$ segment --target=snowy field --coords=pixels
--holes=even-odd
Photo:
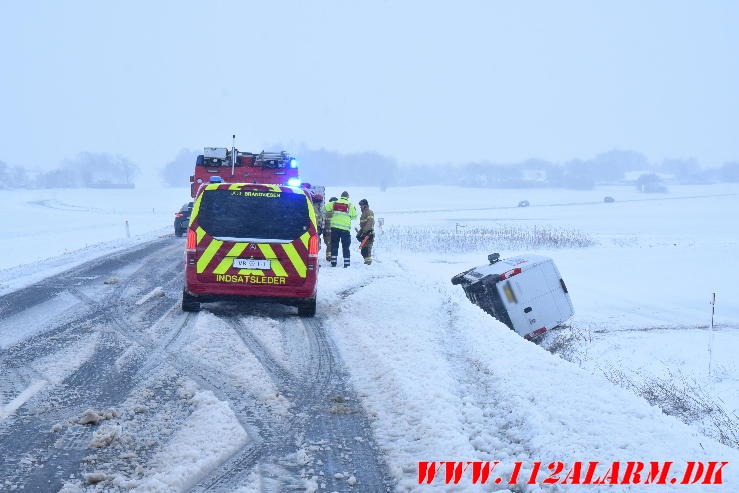
[[[724,486],[687,486],[575,487],[574,491],[739,491],[739,372],[735,356],[739,343],[739,237],[735,217],[739,212],[739,184],[702,186],[672,186],[668,194],[641,194],[628,187],[600,187],[592,191],[475,189],[424,187],[386,190],[349,188],[352,202],[366,197],[383,225],[378,231],[374,265],[364,266],[356,248],[351,269],[320,269],[318,315],[325,318],[374,428],[399,491],[451,491],[444,484],[417,485],[418,461],[461,460],[501,461],[498,472],[510,474],[516,460],[529,472],[534,462],[615,461],[728,461],[723,471]],[[4,229],[0,242],[0,295],[88,260],[173,232],[173,214],[188,198],[188,189],[52,190],[3,191]],[[525,252],[552,256],[569,287],[576,313],[568,328],[552,331],[539,346],[526,341],[469,303],[462,290],[448,281],[454,274],[483,263],[492,251],[506,257]],[[396,247],[385,240],[392,228],[440,228],[459,232],[508,225],[520,229],[555,228],[592,241],[592,246],[560,248],[545,244],[523,250],[492,244],[471,252]],[[666,409],[679,420],[646,401],[675,405],[654,395],[668,383],[675,395],[698,395],[697,412]],[[158,482],[177,492],[180,482],[173,477],[178,453],[155,473]],[[0,327],[0,350],[33,333]],[[503,485],[472,486],[463,480],[453,491],[506,491]],[[562,486],[517,485],[509,491],[561,491]],[[202,440],[225,441],[218,430],[208,429]],[[320,481],[306,481],[306,491],[320,490]],[[193,474],[208,461],[193,461]],[[9,404],[0,402],[0,421]],[[342,188],[330,188],[326,193],[338,196]],[[179,446],[196,448],[184,437]],[[529,200],[530,207],[517,207],[519,200]],[[198,317],[209,320],[208,306]],[[238,491],[259,491],[251,484]],[[616,202],[603,203],[604,196],[613,196]]]

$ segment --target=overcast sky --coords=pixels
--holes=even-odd
[[[181,149],[230,144],[234,132],[240,149],[257,151],[274,143],[347,152],[373,150],[396,158],[402,163],[429,163],[483,160],[510,162],[535,157],[556,161],[589,157],[610,149],[638,150],[655,162],[667,157],[697,157],[705,167],[739,159],[739,1],[615,1],[313,1],[80,1],[2,0],[0,40],[0,160],[13,165],[53,167],[81,151],[121,153],[143,167],[161,167]]]

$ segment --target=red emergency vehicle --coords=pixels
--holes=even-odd
[[[296,306],[300,316],[311,317],[315,314],[318,265],[318,225],[310,199],[303,189],[297,187],[244,183],[220,183],[220,178],[215,178],[216,183],[206,184],[195,199],[189,227],[185,255],[185,278],[182,303],[183,311],[198,311],[202,302],[236,299],[247,299],[276,302]]]
[[[263,151],[259,153],[242,152],[235,148],[215,147],[205,147],[203,154],[197,156],[194,175],[190,176],[191,188],[191,198],[196,198],[201,188],[212,182],[211,178],[215,176],[220,177],[223,183],[238,183],[271,184],[286,186],[300,187],[305,191],[312,201],[319,225],[323,225],[325,187],[302,182],[299,175],[299,164],[295,157],[285,152],[267,152]]]
[[[272,184],[299,187],[305,189],[314,201],[323,201],[324,187],[316,186],[301,182],[297,158],[285,152],[267,152],[263,151],[259,153],[242,152],[235,148],[206,147],[203,154],[197,157],[194,175],[190,176],[191,188],[191,197],[195,198],[202,185],[211,183],[211,177],[218,176],[226,183],[241,183]]]

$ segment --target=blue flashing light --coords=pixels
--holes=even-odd
[[[290,161],[290,168],[297,168],[298,166],[298,161],[294,158],[293,157]]]
[[[222,177],[218,176],[211,176],[210,179],[210,183],[223,183],[224,181]]]
[[[287,180],[287,185],[293,187],[299,187],[301,183],[301,181],[299,178],[295,177],[294,177]]]

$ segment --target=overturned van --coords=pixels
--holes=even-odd
[[[537,339],[548,330],[564,323],[574,314],[574,309],[565,283],[552,259],[544,256],[530,254],[501,260],[498,253],[494,253],[488,256],[489,264],[476,267],[456,275],[451,280],[452,284],[462,286],[468,299],[514,331],[528,339]]]

